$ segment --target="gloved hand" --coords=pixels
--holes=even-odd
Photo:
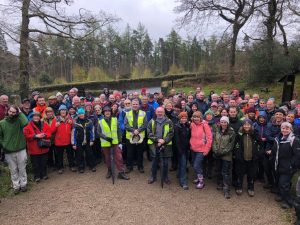
[[[93,146],[94,142],[90,142],[90,146]]]
[[[118,146],[122,151],[122,144],[119,144]]]
[[[114,140],[110,137],[106,137],[105,139],[109,142],[112,142]]]

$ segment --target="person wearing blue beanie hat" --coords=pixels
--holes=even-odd
[[[251,119],[246,119],[243,121],[243,125],[245,125],[247,123],[251,125],[252,127],[253,123]]]
[[[85,110],[83,108],[79,108],[77,111],[77,115],[82,115],[83,114],[84,115],[85,114]]]
[[[63,110],[67,110],[67,107],[65,105],[61,105],[58,110],[59,111]]]

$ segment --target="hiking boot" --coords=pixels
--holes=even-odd
[[[198,181],[199,181],[197,185],[196,184],[196,189],[203,189],[205,185],[204,180],[204,179],[203,175],[198,175]]]
[[[278,202],[282,202],[283,200],[283,198],[279,195],[275,197],[275,201]]]
[[[19,187],[18,189],[14,189],[13,193],[16,195],[19,194],[20,190]]]
[[[72,167],[70,168],[72,172],[77,172],[77,169],[74,167]]]
[[[36,178],[33,180],[37,183],[38,183],[42,180],[40,178]]]
[[[270,184],[268,183],[262,186],[264,187],[262,188],[267,189],[271,189],[273,186]]]
[[[79,169],[79,173],[84,173],[84,169]]]
[[[236,193],[238,196],[242,195],[243,192],[242,189],[236,189]]]
[[[58,172],[58,174],[63,174],[63,169],[59,169]]]
[[[27,186],[23,186],[25,187],[21,187],[21,191],[24,192],[28,191],[27,190]]]
[[[156,180],[156,178],[150,177],[148,180],[148,184],[151,184],[155,182]]]
[[[181,187],[185,190],[188,190],[190,188],[186,185],[184,185]]]
[[[231,195],[229,191],[225,191],[224,194],[225,199],[230,199],[231,197]]]
[[[111,170],[108,170],[107,172],[106,179],[107,179],[111,178],[112,174]]]
[[[248,190],[248,194],[250,197],[254,197],[254,193],[255,195],[254,190]]]
[[[48,180],[49,178],[47,175],[43,177],[43,180]]]
[[[120,179],[127,180],[131,179],[127,176],[126,176],[125,172],[119,172],[118,177]]]
[[[170,185],[171,183],[172,182],[168,179],[167,178],[164,182],[165,184]]]
[[[125,171],[126,174],[128,174],[132,172],[134,170],[131,168],[127,168]]]
[[[138,170],[140,173],[144,173],[144,169],[143,168],[139,168]]]
[[[292,206],[285,202],[282,202],[281,204],[281,208],[284,209],[288,209],[292,208]]]

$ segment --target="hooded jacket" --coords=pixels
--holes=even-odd
[[[24,129],[24,133],[27,143],[27,148],[30,155],[38,155],[47,153],[49,150],[49,148],[40,148],[38,145],[38,139],[34,136],[37,134],[43,133],[47,135],[46,136],[44,139],[50,139],[51,137],[51,127],[45,122],[41,122],[41,130],[32,120]]]
[[[26,142],[25,137],[23,133],[23,128],[27,125],[28,121],[26,117],[23,113],[20,113],[17,117],[13,117],[13,118],[8,117],[0,121],[0,146],[2,146],[5,153],[12,153],[20,151],[25,149],[26,147]]]

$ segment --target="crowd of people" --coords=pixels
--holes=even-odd
[[[230,199],[232,186],[238,196],[243,194],[243,180],[247,177],[246,193],[254,198],[254,182],[264,183],[263,187],[275,194],[275,200],[280,202],[282,208],[295,207],[297,215],[300,219],[300,189],[298,198],[291,195],[291,183],[293,175],[300,167],[300,105],[294,100],[277,104],[274,98],[263,99],[257,94],[241,94],[237,89],[206,95],[199,86],[194,93],[178,93],[173,88],[167,96],[162,93],[148,93],[146,88],[134,93],[104,90],[98,98],[87,92],[85,96],[78,96],[78,89],[73,88],[64,95],[59,92],[49,97],[47,103],[45,97],[38,92],[33,92],[30,98],[22,100],[21,106],[9,105],[9,97],[5,95],[0,96],[0,145],[3,152],[2,157],[8,164],[15,194],[27,190],[27,176],[26,171],[27,155],[30,156],[35,182],[48,179],[48,169],[55,169],[59,175],[64,173],[64,155],[66,151],[70,171],[83,173],[87,168],[96,173],[96,167],[103,157],[107,168],[106,178],[113,176],[112,162],[118,172],[118,179],[130,180],[129,175],[136,167],[138,172],[144,173],[144,155],[152,162],[148,185],[157,181],[157,171],[161,170],[160,177],[162,182],[168,186],[171,182],[168,175],[170,171],[176,171],[179,185],[185,190],[189,190],[188,173],[192,176],[196,189],[204,189],[206,179],[216,178],[216,186],[223,194],[226,199]]]

